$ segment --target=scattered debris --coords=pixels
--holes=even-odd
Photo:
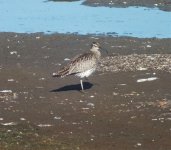
[[[17,93],[13,93],[13,99],[17,99],[18,98],[18,94]]]
[[[21,121],[25,121],[27,119],[23,118],[20,118]]]
[[[149,77],[151,78],[138,79],[137,82],[139,83],[140,82],[153,81],[159,79],[156,77]]]
[[[157,106],[163,108],[167,108],[168,106],[168,102],[165,100],[160,100],[162,101],[157,101]]]
[[[42,81],[46,79],[42,77],[43,78],[39,78],[39,80],[43,80]]]
[[[10,53],[11,55],[16,54],[17,56],[17,51],[11,51]]]
[[[37,35],[36,39],[40,39],[39,35],[38,37]]]
[[[10,122],[8,123],[1,123],[1,125],[8,126],[18,125],[17,124],[16,122]]]
[[[92,98],[94,98],[94,95],[89,96]]]
[[[165,71],[171,73],[171,54],[132,54],[130,55],[125,55],[109,56],[102,59],[101,58],[100,64],[97,70],[100,71],[104,72],[107,71],[114,72],[118,72],[125,71],[123,72],[129,71],[146,70],[150,70],[157,71],[155,70],[161,71]]]
[[[141,68],[136,69],[139,70],[143,71],[141,70],[147,70],[147,68],[139,67]]]
[[[48,124],[40,124],[36,126],[43,127],[50,127],[54,125]]]
[[[96,105],[92,103],[88,103],[87,105],[93,107]]]
[[[3,90],[1,91],[0,92],[3,93],[12,93],[12,90]]]
[[[91,108],[82,108],[82,110],[89,110]]]
[[[113,92],[114,97],[115,96],[119,94],[120,93]]]
[[[148,48],[153,47],[150,45],[145,46]]]
[[[137,143],[137,146],[141,146],[142,144],[141,143]]]
[[[8,82],[12,82],[16,80],[13,79],[8,79]]]
[[[71,60],[68,58],[63,59],[66,61],[67,61]]]
[[[61,118],[62,117],[55,116],[54,119],[56,120],[60,120]]]

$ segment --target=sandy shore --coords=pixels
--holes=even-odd
[[[148,149],[153,150],[159,149],[170,150],[171,146],[170,140],[171,136],[171,90],[170,86],[171,80],[170,70],[171,54],[171,39],[158,39],[154,38],[148,39],[142,39],[126,37],[83,36],[58,34],[46,35],[39,33],[33,34],[0,33],[0,97],[0,140],[1,138],[0,149],[3,150],[9,149],[16,150],[43,150],[60,149],[71,150],[112,150],[114,149],[121,150],[125,149],[130,150],[139,149],[144,150]],[[52,72],[60,68],[61,64],[65,64],[72,57],[89,49],[90,45],[92,41],[98,41],[103,47],[109,51],[108,56],[104,51],[102,59],[97,72],[90,77],[89,80],[84,82],[87,93],[80,93],[79,79],[72,77],[61,79],[51,77]]]

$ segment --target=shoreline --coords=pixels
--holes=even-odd
[[[139,7],[156,8],[157,8],[164,11],[171,11],[171,2],[168,0],[169,1],[157,0],[142,0],[140,1],[141,0],[137,1],[130,0],[86,0],[81,4],[93,7],[102,7],[100,6],[109,7],[113,7],[124,8],[132,6]],[[78,1],[80,0],[61,0],[64,2],[71,2]],[[60,0],[50,0],[48,1],[60,2]]]
[[[151,1],[147,0],[136,1],[128,0],[111,0],[113,1],[109,0],[87,0],[82,3],[85,5],[86,5],[94,7],[104,6],[107,7],[119,7],[123,8],[132,6],[139,7],[156,8],[157,8],[164,11],[171,11],[171,2],[167,1],[165,2],[162,0],[149,0]]]
[[[156,8],[157,8],[164,11],[171,11],[171,2],[168,0],[169,1],[157,0],[143,0],[139,1],[135,0],[86,0],[81,4],[93,7],[102,7],[100,6],[109,7],[113,7],[124,8],[132,6],[139,7]],[[62,0],[62,2],[71,2],[78,1],[80,0]],[[59,0],[50,0],[48,1],[61,2],[60,0]]]

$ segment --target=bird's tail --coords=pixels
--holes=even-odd
[[[62,76],[58,75],[57,71],[56,73],[54,73],[53,72],[52,77],[60,77]]]
[[[65,68],[61,68],[59,71],[52,74],[53,77],[64,77],[68,75],[69,75],[69,67],[64,67]]]

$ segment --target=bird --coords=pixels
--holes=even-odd
[[[100,44],[97,42],[92,42],[91,47],[89,51],[82,54],[77,55],[72,59],[71,60],[68,64],[59,69],[60,70],[52,74],[53,77],[60,77],[62,78],[70,75],[74,75],[80,78],[81,90],[84,91],[83,80],[81,79],[85,78],[88,78],[96,69],[101,56],[101,51],[100,53],[101,48]]]

